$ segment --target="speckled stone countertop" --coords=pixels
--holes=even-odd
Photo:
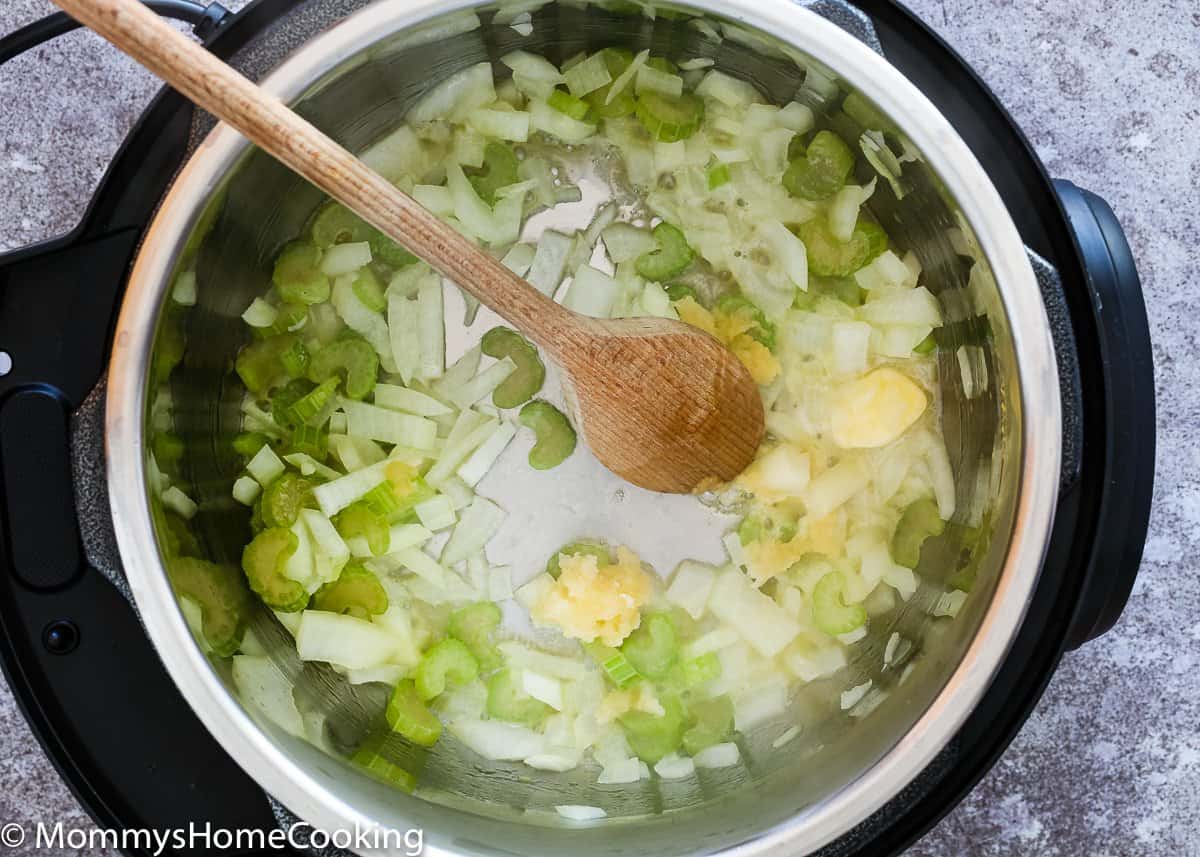
[[[1046,0],[911,0],[910,5],[975,66],[1028,134],[1051,172],[1099,193],[1112,204],[1130,237],[1146,290],[1157,374],[1159,449],[1154,511],[1141,574],[1120,624],[1102,639],[1066,656],[1037,710],[1006,754],[970,797],[909,852],[920,857],[1084,857],[1200,857],[1200,562],[1200,340],[1196,303],[1200,295],[1200,203],[1200,13],[1196,1]],[[112,154],[157,87],[145,73],[89,36],[76,33],[0,69],[0,252],[64,232],[74,225]],[[6,688],[0,686],[0,822],[64,821],[69,827],[87,820],[31,735]],[[52,11],[47,0],[6,0],[0,7],[0,33]]]

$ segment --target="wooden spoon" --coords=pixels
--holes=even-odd
[[[757,386],[741,362],[713,337],[679,322],[656,318],[602,320],[580,316],[554,302],[415,202],[293,111],[156,16],[136,0],[54,0],[58,6],[141,63],[164,81],[454,281],[519,329],[563,367],[573,389],[578,427],[597,458],[614,473],[641,487],[661,492],[686,493],[732,479],[750,463],[764,433],[764,414]]]

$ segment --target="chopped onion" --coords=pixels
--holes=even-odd
[[[286,468],[283,462],[268,444],[264,444],[246,465],[247,472],[257,480],[260,485],[266,487],[285,472]]]
[[[436,531],[447,528],[454,525],[457,519],[452,501],[447,497],[440,495],[418,503],[414,507],[414,511],[421,524],[429,530]]]
[[[582,821],[598,820],[606,817],[608,813],[603,809],[598,807],[582,805],[556,805],[555,810],[561,816],[569,820]]]
[[[540,291],[552,297],[563,279],[567,260],[574,246],[574,238],[552,230],[545,230],[538,239],[536,251],[528,272],[527,280]]]
[[[506,513],[498,506],[485,498],[476,496],[472,502],[463,512],[443,550],[441,558],[443,563],[448,566],[453,566],[462,561],[475,552],[481,550],[498,530],[506,517]]]
[[[198,508],[197,504],[180,489],[176,486],[171,486],[162,492],[161,499],[165,506],[178,514],[187,521],[195,516]]]
[[[569,144],[581,143],[594,135],[597,129],[596,125],[577,120],[553,108],[541,101],[530,101],[529,108],[531,130],[540,131]]]
[[[457,475],[468,485],[474,487],[490,469],[515,435],[517,429],[511,424],[506,422],[498,425],[457,469]]]
[[[601,318],[609,317],[618,292],[619,287],[613,278],[588,265],[583,265],[575,272],[572,282],[561,304],[567,308],[584,315]]]
[[[259,329],[269,328],[274,324],[278,316],[278,309],[263,299],[256,297],[241,316],[247,325]]]
[[[233,498],[243,505],[252,506],[261,491],[261,486],[257,481],[249,476],[240,476],[234,483],[232,490],[232,494]]]
[[[643,65],[638,69],[635,84],[635,90],[639,93],[650,91],[672,98],[677,98],[683,94],[683,80],[680,76],[654,68],[648,65]]]
[[[513,667],[532,670],[551,677],[572,681],[582,679],[587,673],[587,668],[582,660],[555,655],[530,648],[516,641],[505,641],[498,644],[500,650]]]
[[[693,762],[697,768],[717,769],[736,765],[740,760],[740,751],[735,743],[721,743],[706,748],[693,756]]]
[[[288,733],[300,737],[304,736],[304,723],[293,697],[293,682],[270,657],[241,654],[232,658],[232,678],[241,700],[264,715],[271,721]]]
[[[696,94],[707,99],[712,99],[732,108],[744,108],[751,104],[762,100],[756,88],[748,82],[730,76],[713,68],[704,78],[696,88]]]
[[[302,614],[296,634],[297,652],[301,660],[326,662],[348,669],[367,669],[387,662],[399,649],[397,641],[387,630],[371,622],[346,615],[305,609]]]
[[[840,708],[844,711],[850,709],[862,699],[870,689],[872,685],[872,681],[868,679],[865,683],[860,684],[843,692],[840,697]]]
[[[612,82],[605,100],[606,105],[611,104],[616,97],[620,96],[638,74],[649,58],[650,53],[648,49],[640,52],[636,55],[630,65]]]
[[[336,244],[325,251],[321,261],[321,271],[328,276],[338,276],[356,271],[372,262],[372,255],[369,243],[364,241],[350,243]]]
[[[314,487],[313,494],[321,510],[327,517],[331,517],[363,496],[386,479],[383,469],[384,464],[380,463],[367,468],[350,473],[337,479]]]
[[[544,738],[537,732],[517,725],[494,720],[470,720],[462,719],[449,724],[449,731],[470,749],[487,759],[495,761],[518,761],[543,752],[546,746]]]
[[[563,73],[564,80],[571,94],[579,98],[608,84],[613,81],[603,53],[597,52],[582,61],[572,66]]]
[[[197,278],[194,270],[188,270],[180,273],[175,280],[171,295],[173,301],[182,306],[195,306],[197,299]]]
[[[491,63],[481,62],[465,69],[438,83],[409,110],[407,117],[408,122],[426,122],[438,119],[462,120],[472,111],[495,101],[496,97]]]
[[[708,610],[721,620],[736,629],[746,641],[765,657],[773,657],[785,648],[801,630],[794,618],[789,615],[770,598],[755,588],[745,576],[736,570],[727,570],[718,576],[708,603]]]
[[[692,560],[684,560],[676,568],[669,587],[666,592],[667,599],[684,610],[694,619],[699,619],[704,615],[716,578],[717,570],[712,566]]]
[[[521,111],[486,109],[478,109],[467,116],[471,127],[486,137],[516,142],[527,142],[530,126],[530,117],[527,112]]]
[[[849,242],[858,220],[861,207],[871,196],[875,190],[876,180],[872,179],[866,186],[847,185],[837,192],[830,207],[828,218],[831,233],[841,242]]]
[[[561,681],[525,668],[522,673],[522,687],[529,696],[542,702],[557,711],[563,711],[563,690]]]
[[[410,195],[420,204],[432,213],[440,217],[445,217],[454,213],[454,203],[452,195],[447,187],[439,185],[419,185],[414,186]]]
[[[660,760],[654,767],[655,772],[664,780],[671,780],[682,779],[695,775],[695,764],[692,758],[672,754]]]
[[[601,234],[610,259],[617,264],[633,260],[640,256],[657,248],[658,242],[649,231],[626,223],[614,223],[604,228]]]
[[[347,416],[348,435],[423,450],[434,449],[437,437],[437,424],[429,419],[343,398],[340,403]]]

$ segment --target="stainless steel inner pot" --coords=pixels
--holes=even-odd
[[[245,334],[239,314],[268,281],[273,254],[302,229],[320,194],[221,125],[209,136],[181,174],[152,225],[132,275],[119,322],[109,377],[107,443],[111,500],[120,550],[146,629],[183,694],[227,751],[283,805],[321,829],[422,827],[428,855],[806,854],[853,828],[907,785],[951,737],[985,689],[1021,621],[1041,562],[1053,512],[1060,456],[1059,396],[1053,349],[1040,295],[1016,229],[980,165],[935,108],[888,63],[831,23],[785,0],[698,0],[685,4],[567,2],[498,7],[461,0],[381,0],[311,42],[271,75],[264,85],[352,150],[361,150],[400,122],[408,106],[435,83],[471,63],[492,60],[517,47],[561,61],[575,53],[615,44],[681,58],[712,56],[721,70],[752,81],[778,103],[801,97],[849,140],[867,131],[839,109],[845,95],[857,91],[880,110],[904,197],[878,191],[869,206],[900,248],[915,251],[948,321],[940,352],[940,413],[958,489],[956,518],[918,570],[927,584],[891,621],[874,625],[847,670],[796,691],[788,718],[804,728],[800,737],[778,750],[770,746],[779,726],[742,736],[743,764],[687,781],[597,787],[594,769],[555,774],[484,761],[446,739],[425,760],[424,786],[411,797],[366,778],[342,759],[387,699],[382,685],[349,687],[334,673],[298,663],[284,631],[264,608],[253,624],[255,634],[297,685],[296,700],[316,718],[325,717],[324,750],[282,732],[244,709],[231,691],[228,664],[205,656],[187,629],[164,571],[147,482],[151,431],[168,423],[188,442],[181,470],[201,508],[191,528],[209,559],[236,562],[246,536],[246,513],[228,494],[241,465],[228,446],[239,425],[242,390],[230,367]],[[717,541],[710,515],[685,498],[664,498],[621,486],[586,455],[545,489],[521,479],[518,447],[481,488],[517,514],[497,547],[514,566],[517,581],[533,574],[573,521],[590,517],[611,527],[614,540],[635,540],[658,569]],[[187,346],[182,363],[163,386],[154,369],[171,283],[184,268],[197,270],[200,301],[181,318]],[[930,605],[963,570],[975,575],[975,585],[958,619],[933,618]],[[873,710],[840,711],[839,692],[869,679],[886,694]],[[554,814],[556,804],[602,805],[610,817],[600,823],[568,823]],[[902,668],[882,669],[882,651],[893,630],[912,643]],[[599,196],[584,178],[585,200],[555,225],[584,226]],[[524,38],[507,24],[522,9],[532,13],[533,34]],[[470,333],[451,325],[448,347],[462,349]]]

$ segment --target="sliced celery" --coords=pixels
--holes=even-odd
[[[704,115],[704,101],[696,95],[686,93],[673,97],[648,90],[640,93],[636,100],[635,114],[652,138],[660,142],[675,142],[692,136],[699,127]]]
[[[562,89],[554,89],[546,100],[550,107],[576,120],[583,121],[588,115],[590,108],[587,102],[580,98],[574,96]]]
[[[368,241],[373,260],[393,268],[403,268],[415,262],[416,258],[403,247],[338,203],[331,201],[318,211],[312,222],[311,233],[313,241],[318,247],[327,248],[336,244]]]
[[[351,504],[336,515],[333,521],[335,528],[345,541],[360,536],[364,538],[371,553],[376,556],[386,554],[390,547],[390,530],[387,518],[378,514],[361,500]]]
[[[494,404],[501,408],[514,408],[529,400],[541,389],[545,378],[545,369],[536,348],[517,331],[504,327],[495,327],[485,333],[480,342],[481,352],[498,360],[507,357],[515,363],[516,369],[493,391],[492,398]]]
[[[591,106],[596,116],[605,119],[622,117],[634,113],[636,106],[636,100],[629,88],[623,91],[610,101],[608,98],[612,85],[621,74],[627,70],[633,61],[633,54],[626,49],[609,47],[598,52],[605,62],[612,81],[587,94],[584,98]]]
[[[350,562],[342,570],[337,580],[323,585],[313,596],[313,609],[348,615],[367,620],[386,611],[389,603],[387,594],[377,577],[360,562]]]
[[[308,313],[308,306],[300,303],[294,303],[284,301],[278,309],[275,322],[268,329],[273,334],[281,334],[293,332],[306,324]]]
[[[671,694],[662,694],[659,701],[664,710],[664,715],[656,715],[641,711],[631,711],[621,715],[618,721],[633,752],[642,760],[652,765],[679,749],[681,745],[685,723],[685,715],[681,702]]]
[[[232,445],[235,452],[247,459],[253,458],[263,447],[269,443],[269,438],[261,432],[242,432],[235,436]]]
[[[378,278],[370,268],[364,268],[358,274],[353,282],[352,289],[354,294],[364,306],[376,312],[384,312],[387,308],[387,300],[384,289]]]
[[[920,355],[927,355],[932,353],[937,350],[937,342],[933,334],[931,333],[913,348],[913,352]]]
[[[571,455],[576,446],[576,434],[567,417],[560,411],[545,401],[535,400],[524,405],[519,413],[520,423],[535,432],[536,442],[528,456],[530,466],[538,470],[545,470],[555,467]]]
[[[441,723],[422,701],[412,680],[405,679],[398,682],[388,702],[385,713],[387,723],[391,729],[419,746],[429,747],[434,745],[440,737],[442,729]]]
[[[682,742],[684,750],[690,755],[694,755],[711,746],[728,741],[734,731],[734,707],[727,694],[691,704],[690,711],[690,727],[683,733]]]
[[[768,321],[761,309],[749,300],[739,295],[725,295],[715,303],[714,309],[727,316],[745,316],[755,323],[747,332],[751,337],[769,349],[774,349],[776,342],[776,330],[775,325]]]
[[[832,131],[819,131],[808,145],[804,157],[793,160],[784,175],[783,182],[787,190],[794,196],[814,201],[827,199],[843,187],[854,165],[854,155],[848,145]]]
[[[728,183],[731,178],[729,167],[726,163],[717,163],[710,167],[707,172],[707,184],[710,191],[715,190]]]
[[[600,566],[611,564],[613,560],[612,552],[606,543],[596,540],[579,540],[563,546],[550,557],[546,565],[545,572],[554,578],[558,578],[561,573],[560,556],[577,556],[581,555],[594,556]]]
[[[320,269],[321,250],[312,243],[297,241],[285,246],[276,259],[272,279],[283,301],[308,305],[320,303],[329,300],[331,285],[329,279]]]
[[[288,441],[288,453],[301,453],[309,455],[319,463],[326,458],[328,447],[328,434],[323,428],[307,425],[300,425],[293,430]]]
[[[818,217],[801,224],[797,230],[797,234],[805,244],[810,272],[820,277],[847,277],[865,266],[888,248],[888,237],[882,228],[873,222],[860,219],[854,229],[850,241],[840,243],[830,230],[826,218]]]
[[[639,674],[653,680],[664,679],[669,675],[679,656],[679,637],[672,617],[664,612],[642,617],[641,625],[622,643],[621,651]]]
[[[492,640],[492,635],[499,626],[502,618],[500,608],[492,602],[480,602],[459,609],[450,615],[447,630],[448,635],[460,641],[467,646],[478,663],[481,670],[485,672],[498,668],[502,662],[500,654]]]
[[[402,509],[402,504],[391,481],[385,480],[362,496],[359,502],[365,505],[380,518],[389,519]]]
[[[250,603],[244,580],[234,566],[220,565],[189,557],[174,557],[167,564],[168,575],[175,590],[181,596],[186,596],[201,607],[201,632],[215,654],[222,657],[233,655],[241,645]]]
[[[851,632],[864,625],[867,619],[867,612],[863,604],[846,604],[845,599],[847,581],[844,574],[838,571],[833,571],[822,577],[814,588],[812,598],[812,613],[814,622],[821,631],[834,636]]]
[[[850,307],[860,307],[864,302],[865,297],[864,291],[853,277],[847,276],[843,277],[815,277],[810,279],[808,295],[830,297],[840,301]]]
[[[541,723],[552,711],[548,705],[531,697],[525,692],[519,671],[504,669],[495,673],[488,682],[487,713],[491,718],[533,727]]]
[[[583,647],[602,668],[609,680],[619,688],[626,687],[634,681],[639,678],[639,674],[622,651],[604,645],[598,642],[587,644]]]
[[[247,389],[258,395],[263,395],[287,374],[280,357],[290,348],[297,338],[292,333],[271,337],[251,343],[242,348],[235,361],[235,369]]]
[[[305,378],[291,380],[280,388],[275,389],[271,395],[270,402],[271,416],[279,426],[286,428],[292,428],[303,422],[294,419],[291,410],[292,406],[314,389],[314,385]]]
[[[296,535],[284,528],[268,528],[263,530],[243,549],[242,566],[251,587],[267,606],[281,612],[296,612],[304,609],[310,597],[301,584],[284,576],[283,571],[287,561],[296,551],[299,545]]]
[[[384,783],[410,793],[415,789],[417,776],[391,759],[385,750],[387,736],[368,736],[351,757],[352,762],[362,768],[372,777]]]
[[[658,242],[658,248],[642,255],[635,261],[635,268],[638,274],[648,280],[661,283],[682,273],[691,263],[694,257],[694,253],[681,230],[667,222],[661,222],[653,230],[653,236]]]
[[[519,181],[518,171],[519,162],[512,148],[504,143],[493,141],[488,143],[484,150],[484,161],[482,167],[464,170],[476,193],[489,205],[496,203],[496,191]]]
[[[320,383],[336,376],[344,379],[346,396],[352,399],[360,400],[373,390],[377,379],[379,359],[373,347],[365,340],[356,336],[346,336],[323,347],[312,356],[308,370],[308,380]]]
[[[338,378],[329,378],[290,404],[286,412],[286,424],[293,426],[311,425],[318,416],[323,413],[333,400],[338,386]]]
[[[690,688],[698,686],[718,678],[722,672],[721,662],[715,652],[708,652],[700,656],[685,662],[681,666],[683,686]]]
[[[303,341],[296,339],[280,356],[280,361],[284,369],[291,378],[301,378],[305,376],[310,358],[308,350]]]
[[[920,558],[922,545],[927,538],[940,535],[944,532],[945,523],[940,516],[936,502],[928,498],[922,498],[908,505],[902,514],[891,539],[891,557],[897,564],[911,569],[917,566]]]
[[[264,490],[261,500],[261,516],[266,527],[289,528],[295,523],[301,509],[312,502],[311,484],[304,478],[292,472],[287,472],[275,480]]]
[[[423,700],[428,701],[442,694],[446,689],[448,683],[465,684],[476,678],[479,673],[479,664],[465,644],[456,639],[446,638],[437,643],[424,653],[416,671],[415,686],[419,697]]]

